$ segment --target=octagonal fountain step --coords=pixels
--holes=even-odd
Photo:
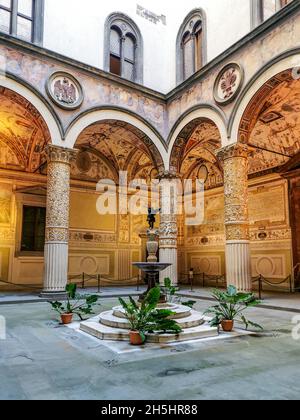
[[[172,310],[175,314],[173,318],[176,319],[183,329],[181,333],[176,335],[172,334],[147,334],[147,341],[150,343],[170,343],[195,340],[218,336],[218,329],[210,327],[208,323],[204,319],[202,314],[187,307],[180,305],[160,305],[160,308],[167,308]],[[125,313],[121,307],[117,307],[110,311],[105,312],[91,319],[80,324],[80,329],[84,332],[97,338],[102,340],[121,341],[129,341],[129,330],[130,326],[125,317]]]
[[[125,313],[123,314],[124,316],[117,316],[121,314],[120,308],[115,311],[109,311],[101,313],[99,318],[99,322],[103,325],[110,327],[128,330],[130,329],[130,325],[128,321],[125,317]],[[183,329],[192,328],[201,325],[205,322],[201,313],[194,311],[190,310],[185,313],[184,317],[173,317],[181,327]]]
[[[169,318],[174,319],[176,319],[177,320],[181,318],[185,318],[190,317],[192,311],[191,308],[187,307],[188,306],[166,303],[168,304],[160,304],[158,305],[158,309],[165,309],[170,310],[175,314]],[[126,316],[124,308],[120,306],[116,307],[115,306],[112,310],[114,317],[126,319]]]

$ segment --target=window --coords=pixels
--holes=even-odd
[[[191,76],[202,68],[206,61],[206,22],[204,12],[197,9],[188,15],[181,27],[177,39],[177,83],[180,83]]]
[[[42,207],[37,207],[23,206],[22,230],[21,251],[24,252],[44,252],[45,237],[46,215],[46,209]]]
[[[0,0],[0,31],[12,35],[28,42],[40,43],[42,42],[43,20],[44,0]]]
[[[251,0],[252,14],[252,26],[253,28],[257,26],[263,22],[268,19],[281,9],[293,1],[294,0]]]
[[[105,70],[129,80],[140,83],[143,81],[143,59],[142,40],[140,32],[138,28],[130,18],[122,14],[113,14],[108,19],[106,23],[105,50],[105,62],[104,64]]]

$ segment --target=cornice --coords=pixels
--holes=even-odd
[[[245,36],[207,64],[198,72],[166,94],[157,91],[139,84],[129,81],[93,66],[84,63],[34,44],[29,43],[0,32],[0,43],[4,44],[39,57],[44,58],[58,62],[65,66],[70,67],[70,70],[78,70],[96,78],[108,80],[117,85],[132,89],[144,94],[146,96],[161,102],[168,103],[187,90],[195,83],[204,79],[208,74],[216,69],[221,65],[230,60],[231,56],[237,53],[249,44],[254,42],[271,32],[277,26],[300,12],[300,0],[294,0],[275,14],[269,19],[254,29]]]

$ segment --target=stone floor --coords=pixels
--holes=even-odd
[[[7,322],[7,340],[0,340],[0,399],[93,399],[97,400],[170,399],[299,399],[300,391],[300,341],[293,340],[291,333],[293,313],[260,308],[252,309],[249,318],[264,325],[265,331],[261,334],[234,336],[221,339],[162,346],[148,345],[141,349],[132,348],[126,342],[117,347],[109,343],[102,342],[69,328],[60,326],[47,303],[23,304],[0,305],[0,315],[5,317]],[[116,304],[116,299],[103,299],[98,311],[107,310]],[[207,301],[199,301],[195,308],[202,311],[211,304]]]

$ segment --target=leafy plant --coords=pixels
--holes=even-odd
[[[236,286],[229,286],[226,292],[223,292],[219,290],[214,290],[212,295],[218,303],[218,305],[213,306],[208,309],[203,315],[213,314],[214,316],[210,323],[211,327],[216,327],[220,325],[224,320],[232,321],[236,320],[244,324],[247,330],[251,326],[255,328],[263,330],[261,326],[246,319],[243,313],[248,308],[257,306],[260,302],[255,298],[254,294],[250,293],[238,293]]]
[[[119,300],[125,311],[126,317],[130,324],[131,330],[140,332],[145,341],[145,333],[152,333],[156,332],[161,333],[172,333],[177,334],[181,332],[182,330],[178,323],[170,318],[174,314],[172,311],[164,309],[157,309],[157,306],[160,300],[160,288],[156,287],[149,291],[140,307],[131,296],[129,299],[131,301],[127,304],[121,297]]]
[[[88,315],[93,314],[92,308],[98,301],[99,297],[95,295],[88,295],[82,296],[77,293],[77,284],[70,284],[66,286],[67,298],[66,302],[50,302],[53,310],[60,314],[75,314],[83,321],[83,315]]]
[[[165,293],[167,297],[167,301],[171,303],[177,303],[188,307],[192,309],[196,303],[196,302],[191,300],[182,302],[180,297],[176,295],[176,291],[178,290],[174,287],[170,278],[165,278],[164,281],[164,287],[162,287],[162,291]]]

